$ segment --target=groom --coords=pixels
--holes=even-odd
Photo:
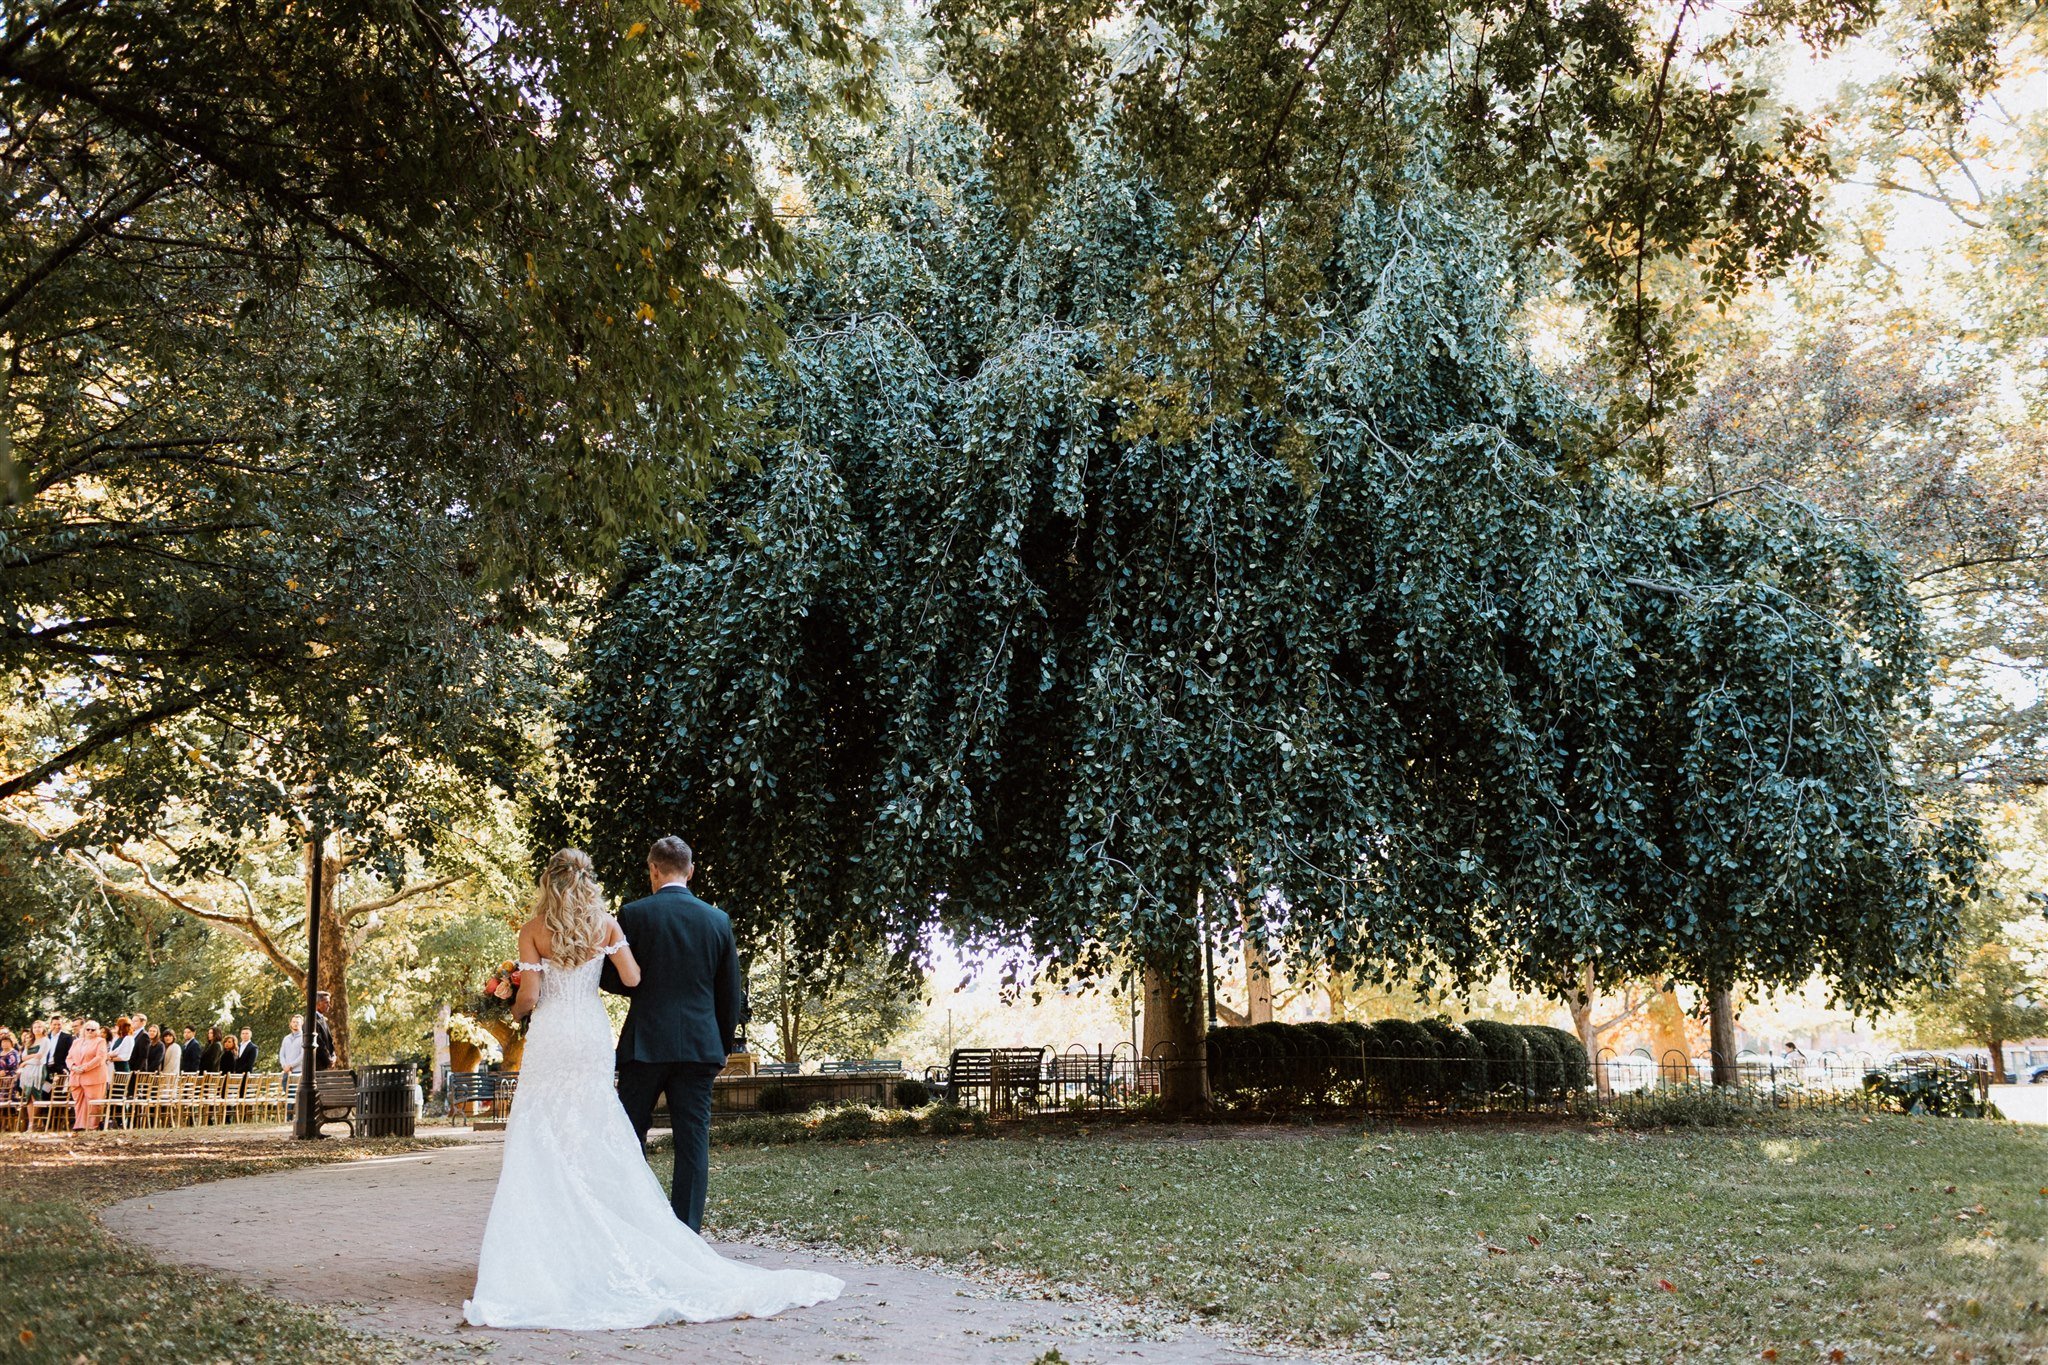
[[[644,1144],[658,1098],[665,1090],[672,1119],[675,1159],[671,1204],[678,1219],[700,1232],[707,1185],[712,1084],[733,1047],[741,1003],[740,973],[731,923],[726,914],[697,898],[687,888],[694,864],[692,849],[678,837],[664,836],[649,848],[648,868],[653,894],[622,907],[618,920],[643,973],[638,987],[624,988],[608,958],[602,970],[602,988],[632,1000],[618,1044],[618,1094],[635,1131]]]

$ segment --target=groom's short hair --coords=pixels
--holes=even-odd
[[[686,873],[694,869],[693,852],[688,844],[680,838],[672,835],[659,838],[651,846],[648,855],[649,864],[664,871]]]

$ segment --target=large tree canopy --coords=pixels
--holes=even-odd
[[[1256,932],[1282,952],[1352,970],[1472,977],[1504,966],[1525,984],[1560,990],[1585,967],[1797,982],[1820,970],[1855,1003],[1883,1000],[1951,931],[1956,872],[1894,773],[1887,728],[1924,671],[1919,614],[1888,556],[1802,507],[1697,507],[1608,476],[1568,474],[1582,419],[1514,346],[1508,269],[1489,239],[1438,190],[1355,200],[1320,267],[1313,336],[1270,330],[1249,351],[1274,401],[1242,405],[1143,346],[1142,287],[1173,259],[1173,206],[1107,147],[1014,239],[968,130],[943,112],[916,115],[855,192],[822,196],[811,228],[820,262],[783,293],[797,340],[785,369],[763,372],[757,473],[718,492],[707,546],[635,562],[595,627],[568,742],[565,791],[574,826],[626,876],[657,824],[699,838],[707,887],[751,933],[784,922],[812,952],[878,938],[910,946],[934,923],[968,938],[1025,944],[1063,971],[1099,973],[1134,959],[1171,974],[1192,961],[1200,893],[1243,887]],[[1185,388],[1206,419],[1170,443],[1105,381],[1112,353]]]
[[[743,280],[783,260],[787,245],[746,143],[783,65],[819,76],[822,96],[858,100],[865,72],[852,9],[833,0],[775,0],[742,9],[636,0],[621,5],[174,2],[7,1],[0,16],[0,424],[0,666],[51,706],[48,734],[0,780],[5,797],[96,760],[147,770],[151,738],[180,717],[263,739],[287,787],[333,763],[373,767],[392,737],[437,756],[468,753],[533,660],[514,633],[557,573],[599,562],[623,534],[678,524],[717,468],[708,444],[740,357],[764,343],[764,314],[745,305]]]
[[[1188,254],[1184,269],[1163,272],[1154,336],[1224,364],[1248,312],[1313,326],[1313,276],[1361,183],[1385,192],[1402,181],[1418,149],[1438,157],[1442,177],[1458,191],[1486,195],[1519,260],[1548,271],[1565,262],[1575,291],[1609,323],[1610,359],[1629,381],[1614,415],[1623,434],[1658,416],[1689,381],[1693,361],[1671,315],[1696,285],[1718,301],[1783,270],[1819,244],[1815,209],[1829,174],[1822,119],[1787,105],[1766,77],[1779,45],[1826,53],[1876,21],[1882,0],[1795,0],[1737,11],[1645,0],[1572,0],[1543,4],[1472,0],[1142,0],[1122,6],[1103,0],[937,0],[933,31],[968,105],[991,133],[988,165],[1015,201],[1027,202],[1073,166],[1095,116],[1107,122],[1176,207]]]

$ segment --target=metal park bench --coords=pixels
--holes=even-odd
[[[935,1096],[953,1104],[966,1104],[980,1095],[983,1107],[993,1113],[1015,1112],[1039,1106],[1042,1092],[1045,1048],[955,1048],[946,1067],[929,1069],[925,1077]]]
[[[468,1117],[472,1126],[501,1124],[506,1120],[518,1083],[518,1072],[450,1072],[447,1079],[446,1095],[450,1117]]]
[[[899,1059],[830,1060],[820,1063],[819,1074],[902,1074],[904,1070],[903,1062]]]

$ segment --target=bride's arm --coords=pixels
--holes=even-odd
[[[541,971],[533,965],[541,962],[541,956],[533,936],[532,927],[522,926],[517,943],[518,960],[521,965],[520,984],[511,1006],[511,1014],[516,1019],[525,1019],[537,1006],[539,996]]]
[[[630,990],[641,982],[641,971],[621,928],[616,920],[612,920],[605,950],[622,985]]]

